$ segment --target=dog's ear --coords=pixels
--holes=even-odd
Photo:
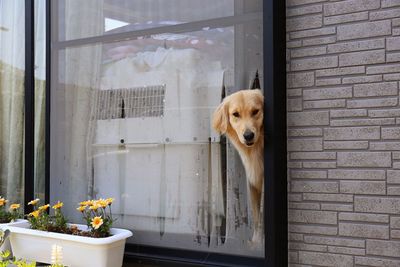
[[[226,133],[228,126],[229,121],[228,112],[228,103],[225,99],[217,108],[213,115],[213,128],[218,132],[221,134],[222,134]]]

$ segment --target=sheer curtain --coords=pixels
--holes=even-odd
[[[13,202],[22,202],[23,198],[24,156],[24,79],[25,75],[24,68],[24,43],[25,39],[24,26],[24,0],[1,0],[0,3],[0,195],[4,196]]]

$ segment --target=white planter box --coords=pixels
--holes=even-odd
[[[22,219],[18,219],[14,222],[6,223],[0,223],[0,228],[3,232],[4,231],[8,228],[8,226],[18,223],[23,222],[27,222],[26,220]],[[11,249],[10,241],[9,236],[0,247],[0,252],[3,251],[10,250],[8,251],[12,252]]]
[[[132,236],[132,232],[124,229],[112,228],[110,237],[102,238],[95,238],[64,234],[29,229],[29,222],[23,222],[17,223],[7,227],[11,231],[10,238],[11,246],[13,251],[13,255],[17,258],[22,258],[31,261],[46,263],[51,264],[51,257],[52,245],[56,244],[62,247],[63,257],[63,264],[70,267],[86,267],[90,266],[103,267],[118,267],[122,266],[125,243],[127,238]],[[86,230],[88,226],[77,224],[78,229]]]

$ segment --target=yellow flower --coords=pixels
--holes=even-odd
[[[97,209],[101,207],[101,206],[96,203],[93,204],[93,205],[88,208],[92,209],[90,210],[97,211]]]
[[[43,211],[47,210],[50,206],[49,204],[45,204],[47,205],[40,206],[38,209],[38,210]]]
[[[77,208],[78,211],[83,212],[84,212],[87,206],[81,206]]]
[[[36,210],[32,212],[27,215],[32,216],[35,218],[39,218],[38,217],[40,213],[40,210]]]
[[[28,205],[33,205],[34,206],[41,200],[37,198],[38,199],[33,200],[29,202],[28,201]]]
[[[61,208],[63,205],[63,203],[59,201],[58,200],[57,204],[56,204],[51,208],[56,209],[61,209]]]
[[[20,208],[20,204],[11,204],[9,208],[10,211],[12,211],[16,210]]]
[[[79,205],[82,206],[89,206],[93,205],[93,200],[88,200],[86,201],[80,202]]]
[[[97,216],[98,217],[94,217],[92,220],[91,224],[94,229],[98,229],[103,223],[103,219],[101,217]]]
[[[4,198],[0,198],[0,207],[5,205],[8,201]]]
[[[115,198],[108,198],[105,200],[109,206],[110,205],[113,203],[114,199]]]
[[[100,206],[104,208],[106,208],[108,204],[106,201],[107,200],[101,199],[100,199],[96,201],[95,205]]]

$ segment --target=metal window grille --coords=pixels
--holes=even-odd
[[[159,117],[164,115],[165,93],[166,85],[156,85],[154,86],[150,86],[130,88],[115,89],[99,90],[95,90],[95,113],[94,118],[98,120],[105,120],[125,118],[150,117]]]

